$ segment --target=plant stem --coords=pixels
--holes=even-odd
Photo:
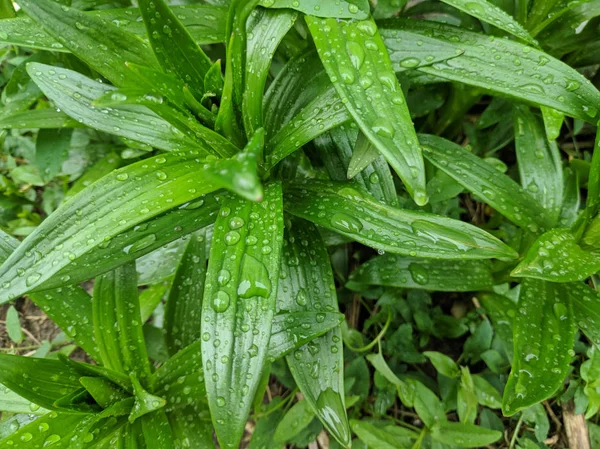
[[[509,449],[513,449],[521,426],[523,421],[523,414],[521,414],[516,426],[512,437],[509,445]]]

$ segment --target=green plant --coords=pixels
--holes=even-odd
[[[537,442],[545,440],[542,401],[570,391],[562,392],[567,375],[585,398],[588,418],[600,407],[594,376],[600,333],[600,311],[595,273],[600,269],[600,155],[575,148],[567,170],[557,143],[564,122],[589,132],[600,109],[600,93],[584,74],[596,77],[595,36],[597,3],[518,2],[513,12],[484,0],[427,2],[405,7],[405,1],[217,0],[172,7],[163,0],[114,1],[94,0],[17,0],[19,15],[9,2],[0,2],[0,36],[6,64],[0,123],[8,150],[3,229],[26,238],[20,243],[6,232],[1,237],[0,304],[28,295],[88,356],[87,364],[60,354],[55,359],[0,355],[1,409],[11,412],[35,411],[40,417],[17,414],[0,427],[0,444],[7,447],[211,447],[213,428],[221,448],[239,447],[250,414],[257,422],[250,447],[306,446],[324,427],[332,438],[332,445],[368,447],[484,447],[501,440],[503,424],[492,410],[519,417],[509,447],[513,448],[523,422],[535,423]],[[456,319],[434,307],[427,292],[475,292],[482,309]],[[62,169],[75,138],[85,136],[91,164],[67,176]],[[458,362],[438,351],[418,351],[434,339],[456,339],[468,333]],[[341,301],[349,317],[364,300],[364,335],[374,335],[371,343],[338,312]],[[262,405],[272,373],[290,394]],[[410,424],[386,412],[397,399],[420,419]],[[494,97],[475,123],[464,119],[486,94]],[[39,212],[34,186],[57,192]],[[374,367],[375,408],[368,402],[370,371],[365,359]],[[438,374],[438,385],[417,366],[429,360]],[[574,349],[589,356],[572,375]],[[412,18],[440,14],[454,24]],[[92,298],[79,285],[94,278]],[[162,323],[162,331],[143,324],[152,317]],[[476,209],[469,224],[461,204]],[[582,185],[588,187],[585,208],[580,208]],[[35,151],[30,148],[30,130],[37,130]],[[468,148],[454,142],[464,135],[472,143]],[[18,169],[15,157],[35,162]],[[525,436],[518,441],[524,449],[535,443]],[[164,313],[154,311],[165,297]],[[304,398],[291,406],[298,391]]]

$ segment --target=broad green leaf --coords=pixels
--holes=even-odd
[[[587,278],[600,270],[600,253],[592,251],[588,248],[582,248],[578,243],[574,235],[567,229],[554,229],[540,236],[529,249],[520,263],[512,272],[510,276],[519,277],[526,277],[561,283],[579,281]]]
[[[272,11],[257,9],[250,17],[247,27],[249,32],[247,44],[247,49],[242,108],[246,135],[249,139],[258,129],[263,127],[263,97],[265,85],[273,57],[281,41],[297,19],[297,14],[287,10],[276,10]]]
[[[0,372],[0,383],[7,387],[20,396],[40,406],[50,410],[61,410],[53,404],[60,398],[81,389],[76,371],[59,361],[46,359],[0,354],[0,364],[2,368]],[[79,413],[78,408],[73,408],[70,413]]]
[[[514,113],[515,145],[521,184],[523,188],[547,210],[553,224],[558,220],[562,206],[563,192],[563,171],[558,147],[556,143],[548,139],[543,125],[537,117],[526,107],[516,107]]]
[[[94,322],[94,330],[102,358],[103,365],[110,369],[126,374],[134,373],[145,383],[150,375],[150,366],[143,334],[137,288],[137,276],[134,263],[128,263],[95,279],[93,300]]]
[[[37,24],[60,43],[116,85],[120,85],[131,79],[132,73],[127,70],[124,62],[128,61],[144,65],[155,65],[156,61],[148,45],[140,38],[123,30],[111,23],[94,17],[72,8],[61,6],[50,0],[19,0],[18,4]]]
[[[29,110],[24,112],[4,117],[0,121],[0,129],[26,129],[37,128],[41,129],[66,128],[79,128],[85,126],[68,116],[63,111],[59,112],[52,108]]]
[[[469,371],[468,367],[460,367],[460,381],[458,386],[457,399],[457,412],[461,423],[468,424],[474,424],[474,422],[477,417],[477,410],[478,402],[472,377]]]
[[[144,439],[146,443],[146,447],[150,447],[158,449],[175,449],[173,432],[167,416],[163,409],[159,411],[146,415],[141,419]]]
[[[16,13],[13,4],[11,0],[2,0],[0,3],[0,18],[12,18],[16,17]]]
[[[197,44],[212,44],[225,42],[225,34],[227,14],[227,7],[207,5],[187,5],[185,6],[173,6],[172,10],[181,22],[185,25]],[[70,51],[68,47],[40,29],[39,25],[31,19],[26,17],[0,21],[0,26],[5,33],[0,36],[0,42],[8,44],[57,52],[66,52]],[[107,9],[90,11],[85,14],[104,22],[110,22],[122,30],[146,39],[146,30],[139,9],[129,8],[123,9]]]
[[[267,157],[267,168],[272,168],[286,157],[303,146],[329,130],[333,129],[349,121],[351,118],[333,87],[323,85],[324,90],[317,93],[316,98],[310,102],[277,133],[268,140],[267,148],[269,153]]]
[[[143,264],[148,262],[145,257],[180,238],[214,223],[219,209],[218,195],[206,195],[182,205],[178,209],[171,210],[135,226],[112,237],[67,265],[45,282],[34,289],[44,292],[49,288],[58,288],[66,283],[76,284],[116,268],[132,260],[138,260],[139,281],[143,284],[148,282],[145,277],[160,270],[151,271]],[[173,263],[173,258],[167,257],[167,263]]]
[[[507,39],[497,38],[465,30],[438,22],[400,19],[382,22],[381,27],[381,34],[390,51],[392,62],[398,71],[402,61],[415,55],[404,52],[392,52],[394,46],[399,38],[406,48],[413,48],[418,41],[441,48],[448,48],[448,59],[434,63],[430,66],[420,66],[418,71],[435,77],[483,88],[496,94],[532,104],[550,107],[571,116],[593,123],[600,107],[600,92],[584,77],[575,70],[546,53]]]
[[[41,449],[45,446],[55,445],[62,440],[64,442],[69,441],[75,432],[76,427],[86,420],[85,415],[77,414],[61,414],[59,415],[55,412],[51,412],[22,427],[13,433],[0,441],[0,446],[9,448],[20,449]],[[64,447],[64,443],[55,447]]]
[[[353,152],[357,151],[358,144],[357,140],[363,134],[358,134],[357,130],[347,125],[342,125],[317,138],[314,143],[318,150],[331,179],[335,181],[347,181],[347,169],[351,163]],[[360,172],[354,179],[363,189],[369,192],[378,200],[393,206],[397,205],[398,201],[395,184],[389,166],[383,157],[376,151],[376,158]]]
[[[36,63],[32,63],[27,67],[30,75],[44,93],[65,113],[86,126],[135,141],[149,144],[155,147],[166,151],[190,148],[199,148],[195,142],[144,106],[133,105],[116,108],[97,108],[92,105],[93,101],[115,88],[92,80],[76,72],[69,70]]]
[[[252,203],[243,199],[230,197],[223,202],[213,235],[204,295],[202,314],[203,331],[202,338],[202,358],[206,376],[206,386],[213,422],[221,445],[225,448],[235,448],[239,444],[266,360],[275,306],[279,276],[281,247],[283,235],[282,196],[280,184],[272,183],[267,186],[264,200],[259,203]]]
[[[175,275],[188,242],[189,235],[184,235],[182,238],[162,246],[147,254],[141,257],[136,259],[136,268],[138,275],[138,286],[153,284],[163,281],[172,281]]]
[[[407,449],[411,448],[414,441],[418,438],[418,434],[410,430],[398,427],[390,426],[389,425],[384,427],[376,426],[367,421],[351,420],[350,423],[352,430],[358,437],[362,441],[370,448],[375,449]]]
[[[109,407],[116,402],[126,399],[129,395],[127,393],[116,385],[105,378],[101,377],[80,377],[79,380],[81,384],[99,405],[103,408]]]
[[[173,355],[201,338],[201,328],[200,311],[201,313],[206,270],[207,258],[205,232],[201,231],[191,235],[185,247],[185,251],[176,272],[166,305],[165,314],[165,336],[170,354]]]
[[[451,262],[431,259],[425,259],[399,256],[392,253],[376,257],[361,265],[349,278],[350,282],[358,284],[421,289],[452,292],[459,291],[473,291],[489,289],[493,283],[490,264],[486,261],[475,261],[459,260]]]
[[[340,98],[362,131],[377,148],[398,174],[417,204],[424,205],[427,201],[424,164],[418,142],[402,90],[394,73],[391,62],[375,23],[372,19],[359,22],[345,22],[334,19],[318,19],[307,17],[307,22],[321,59]]]
[[[573,318],[578,327],[585,336],[594,344],[600,347],[600,294],[596,291],[585,284],[580,282],[557,285],[566,299],[572,302]]]
[[[247,153],[241,153],[232,159],[204,161],[198,158],[196,151],[182,153],[176,152],[141,161],[118,170],[98,181],[61,206],[28,237],[0,268],[0,276],[3,280],[0,302],[19,296],[38,287],[62,269],[92,249],[102,245],[109,245],[110,239],[162,213],[200,198],[202,194],[216,190],[221,186],[233,187],[235,191],[253,199],[261,199],[262,187],[256,174],[256,158]],[[138,245],[147,248],[155,241],[155,236]],[[104,197],[109,194],[115,199],[108,203]],[[129,247],[130,253],[139,248]],[[86,221],[80,220],[85,215]]]
[[[61,286],[60,290],[47,290],[29,295],[30,299],[39,307],[68,335],[93,358],[97,360],[99,356],[92,330],[92,311],[90,297],[85,291],[78,286],[71,286],[65,287]],[[4,262],[19,245],[20,241],[0,230],[0,261]]]
[[[448,445],[469,448],[481,448],[492,444],[502,438],[502,432],[488,429],[470,424],[447,422],[443,422],[431,428],[431,435],[433,439]]]
[[[39,130],[36,142],[36,147],[35,164],[43,177],[44,181],[48,182],[61,172],[63,162],[68,159],[69,151],[71,144],[72,130],[66,129],[53,129],[51,130]]]
[[[307,400],[302,400],[293,405],[283,417],[277,426],[273,438],[274,442],[284,443],[291,440],[309,425],[315,416],[312,406]]]
[[[483,0],[442,0],[446,3],[468,14],[505,31],[536,47],[537,43],[524,27],[504,11],[493,3]]]
[[[212,425],[207,408],[202,414],[206,416],[199,416],[199,410],[192,406],[173,411],[168,414],[171,427],[173,432],[175,449],[184,449],[189,446],[188,442],[193,442],[203,448],[209,449],[214,448]]]
[[[276,315],[273,320],[273,324],[269,346],[269,358],[274,361],[288,354],[292,351],[301,347],[318,337],[320,337],[335,328],[343,321],[344,317],[341,313],[333,312],[293,312]]]
[[[439,137],[431,135],[419,135],[425,157],[433,164],[483,201],[494,208],[507,218],[525,229],[535,232],[551,228],[552,222],[546,210],[527,192],[514,181],[500,172],[493,166],[461,146]]]
[[[452,378],[460,376],[460,371],[458,367],[454,361],[449,357],[439,352],[430,351],[426,351],[422,354],[428,358],[438,372],[443,375]]]
[[[11,305],[6,313],[5,325],[8,336],[12,341],[18,344],[21,344],[24,338],[23,330],[22,332],[18,311]]]
[[[320,17],[345,18],[348,19],[366,19],[370,11],[370,7],[367,0],[343,0],[332,2],[324,2],[317,0],[261,0],[260,5],[269,8],[290,8],[295,9],[305,14]]]
[[[589,210],[592,217],[596,217],[598,210],[598,206],[600,203],[600,151],[597,150],[600,148],[600,130],[597,132],[591,164],[588,183],[588,194],[586,208]]]
[[[300,220],[293,220],[287,228],[284,242],[281,273],[277,305],[277,312],[337,312],[338,308],[334,280],[327,251],[315,227]],[[341,329],[337,327],[296,350],[286,358],[290,370],[307,403],[311,405],[316,415],[334,438],[344,447],[349,447],[351,439],[345,408],[343,368],[343,345],[341,337]],[[317,316],[317,322],[326,320],[324,315]]]
[[[43,415],[49,412],[47,409],[42,408],[38,405],[22,397],[8,388],[0,384],[0,409],[2,412],[18,414],[26,414]],[[2,433],[0,430],[0,442]]]
[[[575,331],[575,323],[571,298],[562,294],[561,286],[548,282],[527,278],[522,281],[517,312],[514,318],[514,355],[511,372],[504,392],[502,408],[504,415],[510,416],[534,404],[550,397],[561,387],[568,372],[573,351]]]
[[[175,74],[183,81],[190,86],[191,90],[201,99],[203,92],[205,74],[210,70],[212,64],[209,58],[197,44],[175,14],[164,0],[141,0],[138,5],[142,14],[152,48],[161,67],[169,74]]]
[[[88,168],[84,174],[73,183],[65,195],[64,200],[65,201],[73,197],[77,193],[90,185],[94,182],[107,175],[114,170],[119,168],[123,163],[123,161],[119,155],[115,152],[110,152],[92,166]]]
[[[545,131],[548,139],[552,141],[556,140],[560,135],[561,130],[564,120],[564,114],[554,109],[543,106],[540,108],[542,113]]]
[[[351,238],[370,247],[413,257],[425,257],[441,259],[459,259],[516,258],[514,251],[484,231],[466,223],[424,212],[394,208],[378,202],[351,184],[334,183],[311,180],[304,183],[290,184],[286,186],[286,210],[292,214]]]

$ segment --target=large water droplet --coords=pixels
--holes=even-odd
[[[419,264],[415,263],[411,263],[408,268],[412,278],[414,282],[420,285],[426,285],[429,280],[429,275],[425,267]]]
[[[343,213],[335,213],[331,218],[330,222],[332,227],[339,230],[343,232],[347,232],[356,234],[360,232],[363,228],[361,221],[356,218]]]
[[[228,308],[230,304],[230,296],[226,292],[222,291],[218,291],[214,298],[212,300],[212,307],[215,312],[220,313],[225,312]]]
[[[246,253],[242,262],[242,267],[240,273],[240,279],[237,291],[239,297],[245,299],[257,296],[268,298],[271,292],[271,283],[268,271],[265,265],[254,257]]]
[[[389,138],[394,138],[395,131],[390,121],[387,118],[381,117],[374,121],[371,125],[372,130],[378,135],[382,137]]]
[[[348,42],[346,46],[349,55],[352,63],[354,67],[358,70],[362,67],[365,59],[365,53],[361,45],[355,42]]]

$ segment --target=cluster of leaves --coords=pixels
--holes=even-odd
[[[500,441],[507,426],[513,432],[507,447],[543,448],[550,428],[543,401],[571,402],[590,419],[600,410],[600,296],[595,287],[600,266],[600,153],[593,138],[600,108],[600,93],[595,86],[600,59],[596,34],[600,13],[599,0],[510,2],[446,0],[411,3],[395,0],[214,0],[178,6],[159,0],[37,0],[0,1],[2,58],[1,165],[0,305],[27,294],[87,355],[87,364],[48,349],[34,357],[0,354],[0,410],[9,413],[0,425],[1,448],[177,448],[213,446],[213,431],[221,448],[239,448],[250,416],[255,423],[250,448],[305,447],[325,429],[331,437],[329,447],[416,448],[484,447]],[[10,309],[11,339],[22,339],[15,309]],[[284,394],[262,403],[272,378]],[[94,278],[92,296],[80,285]]]

